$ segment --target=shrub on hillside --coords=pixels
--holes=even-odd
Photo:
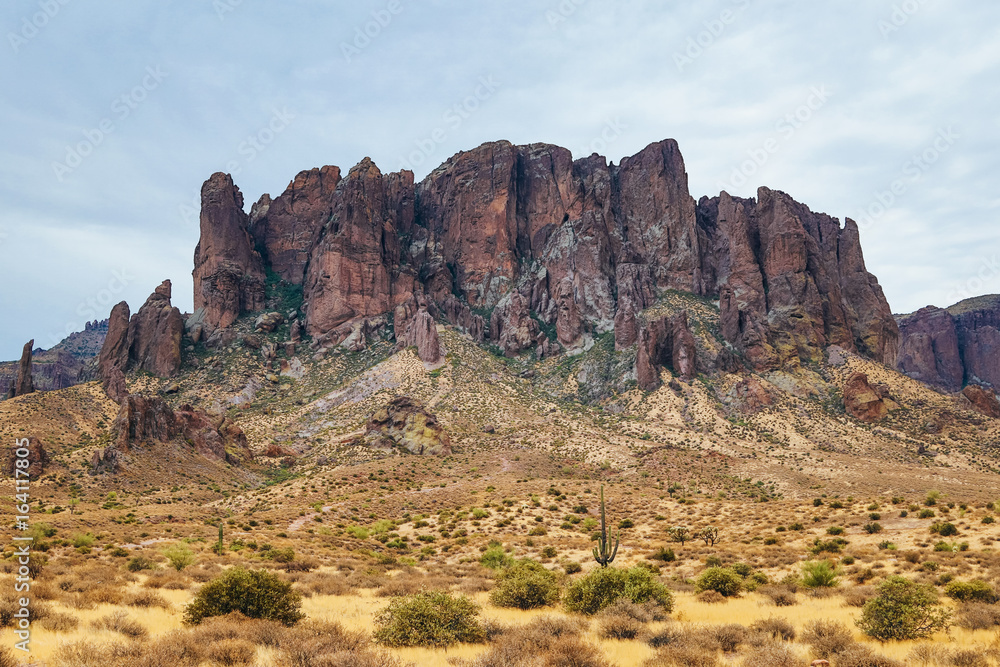
[[[802,584],[809,588],[819,588],[834,587],[838,585],[838,571],[836,567],[828,561],[812,561],[803,563],[802,568]]]
[[[498,571],[495,577],[495,586],[490,595],[491,602],[496,606],[514,608],[525,610],[548,606],[558,602],[560,595],[560,588],[555,573],[547,569],[539,563],[525,558]]]
[[[969,582],[957,581],[953,581],[949,583],[945,589],[945,595],[961,602],[976,602],[988,604],[994,604],[999,600],[996,591],[987,582],[980,580],[967,581]]]
[[[168,547],[163,550],[163,554],[166,558],[171,567],[179,572],[194,562],[194,554],[188,547],[182,544],[176,544]]]
[[[479,620],[480,607],[465,596],[454,597],[446,592],[430,591],[393,599],[387,608],[377,614],[375,618],[376,629],[373,635],[376,642],[391,647],[433,646],[438,647],[462,643],[473,643],[485,640],[485,631]]]
[[[673,607],[673,599],[669,590],[647,569],[636,567],[627,569],[608,567],[596,569],[574,582],[568,587],[565,598],[566,607],[571,611],[591,615],[595,614],[610,606],[620,598],[625,598],[636,604],[641,604],[652,601],[669,613]]]
[[[248,570],[238,567],[229,570],[219,577],[207,583],[199,590],[194,599],[185,609],[184,619],[187,624],[198,624],[205,618],[224,615],[234,612],[239,612],[250,618],[276,621],[287,626],[293,625],[304,617],[300,610],[301,596],[293,590],[290,583],[265,570]]]
[[[491,543],[480,559],[480,563],[487,568],[497,570],[508,566],[512,564],[513,560],[506,552],[501,544],[497,543]]]
[[[726,597],[737,597],[743,589],[743,578],[734,569],[718,567],[711,567],[702,572],[696,582],[696,590],[700,592],[712,590]]]
[[[931,587],[915,583],[900,576],[891,576],[878,586],[877,595],[866,603],[857,622],[858,627],[867,635],[880,641],[897,640],[910,640],[923,638],[948,627],[951,613],[941,608],[935,592]]]

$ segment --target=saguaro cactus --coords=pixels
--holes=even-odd
[[[603,567],[607,567],[615,559],[620,541],[620,530],[615,537],[613,547],[607,533],[606,520],[605,505],[602,485],[601,490],[601,535],[598,541],[598,545],[593,550],[594,559]]]
[[[216,552],[221,555],[224,550],[224,541],[223,543],[224,535],[224,525],[220,520],[219,527],[218,543],[216,548]]]

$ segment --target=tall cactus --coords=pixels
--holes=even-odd
[[[620,529],[614,540],[613,548],[608,535],[606,525],[605,505],[602,484],[601,491],[601,535],[598,541],[598,545],[593,550],[594,559],[603,567],[607,567],[615,559],[620,541]]]
[[[224,525],[221,520],[219,523],[219,528],[218,543],[216,548],[216,552],[220,555],[222,555],[224,550]]]

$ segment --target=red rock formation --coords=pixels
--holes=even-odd
[[[408,302],[397,307],[394,312],[394,324],[399,348],[415,346],[420,359],[426,363],[437,364],[443,357],[443,352],[437,331],[437,326],[433,316],[429,313],[425,299],[418,300],[412,297]]]
[[[249,220],[243,209],[243,196],[228,174],[216,173],[207,180],[202,188],[201,237],[195,252],[193,277],[194,281],[194,306],[196,310],[204,309],[204,323],[211,329],[230,326],[241,313],[257,311],[263,309],[265,277],[264,266],[249,233]]]
[[[545,337],[536,321],[531,317],[526,301],[517,291],[511,293],[494,309],[491,319],[490,327],[491,331],[490,338],[495,341],[506,356],[513,357],[525,350],[534,349]]]
[[[639,387],[646,391],[653,391],[661,386],[660,373],[663,368],[668,368],[686,381],[690,381],[696,374],[696,350],[694,338],[689,329],[687,311],[682,311],[677,314],[647,323],[641,328],[638,338],[638,348],[635,371]]]
[[[1000,419],[1000,403],[995,392],[976,385],[969,385],[962,390],[962,396],[968,400],[974,409],[989,417]]]
[[[171,377],[178,373],[181,363],[181,343],[184,331],[184,322],[179,309],[171,305],[171,282],[167,280],[157,287],[137,313],[130,319],[128,333],[129,368],[136,368],[147,371],[162,378]]]
[[[887,388],[881,385],[870,385],[866,375],[862,373],[854,373],[848,380],[844,387],[843,394],[846,411],[852,416],[867,423],[874,423],[883,419],[892,411],[899,407],[888,394]]]
[[[311,255],[305,278],[306,320],[307,333],[314,336],[329,332],[352,319],[376,316],[388,312],[412,293],[412,283],[400,277],[400,249],[398,236],[400,209],[407,207],[398,198],[407,199],[412,204],[412,172],[384,177],[371,160],[367,158],[349,172],[336,188],[330,216]]]
[[[895,367],[907,375],[947,392],[958,392],[967,384],[982,384],[1000,388],[1000,295],[989,295],[963,301],[945,310],[930,305],[914,313],[897,317],[901,335],[901,343]]]
[[[104,344],[98,356],[98,371],[105,391],[110,398],[119,404],[124,397],[120,390],[124,385],[124,374],[120,383],[116,377],[113,393],[110,388],[115,368],[123,375],[129,368],[129,332],[130,310],[127,302],[122,301],[113,308],[110,315],[108,329]]]
[[[959,391],[964,383],[965,372],[961,356],[957,331],[954,320],[946,310],[929,306],[910,315],[897,319],[902,339],[896,363],[898,369],[911,377],[948,392]]]
[[[239,427],[223,416],[213,416],[186,405],[175,411],[161,398],[131,394],[123,400],[118,414],[111,428],[113,443],[100,454],[96,454],[93,463],[94,472],[117,472],[126,460],[126,456],[151,441],[162,443],[176,442],[179,446],[193,447],[199,454],[207,458],[234,463],[252,459],[245,435]]]
[[[326,166],[300,172],[288,186],[283,194],[272,201],[268,198],[260,200],[251,212],[251,230],[258,247],[262,249],[263,258],[269,267],[285,281],[294,284],[302,284],[310,254],[318,239],[320,232],[332,214],[334,193],[341,180],[340,168],[335,166]]]
[[[11,394],[14,397],[26,395],[35,392],[32,373],[32,353],[34,340],[30,340],[23,348],[16,379]]]
[[[5,463],[4,469],[7,474],[13,476],[16,468],[16,463],[19,459],[24,458],[29,462],[26,470],[29,476],[28,480],[33,482],[43,475],[50,462],[50,458],[42,441],[35,437],[20,439],[10,446]],[[18,449],[28,449],[27,457],[20,457],[16,454]]]

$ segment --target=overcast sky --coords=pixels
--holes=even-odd
[[[411,167],[419,179],[452,154],[491,140],[559,143],[579,157],[597,151],[617,162],[654,141],[676,137],[685,157],[693,195],[754,195],[759,184],[786,191],[818,212],[859,219],[868,269],[877,275],[895,312],[907,312],[931,303],[943,306],[975,294],[1000,292],[1000,3],[987,0],[723,0],[696,3],[578,0],[501,1],[138,0],[120,4],[87,0],[7,0],[0,9],[3,32],[0,167],[0,309],[4,313],[0,358],[15,358],[26,339],[47,348],[89,319],[106,318],[113,304],[125,298],[135,310],[162,279],[173,280],[175,305],[190,310],[192,255],[198,239],[197,199],[201,184],[213,171],[231,171],[249,205],[265,192],[278,196],[298,171],[327,163],[349,168],[368,155],[386,172]]]

